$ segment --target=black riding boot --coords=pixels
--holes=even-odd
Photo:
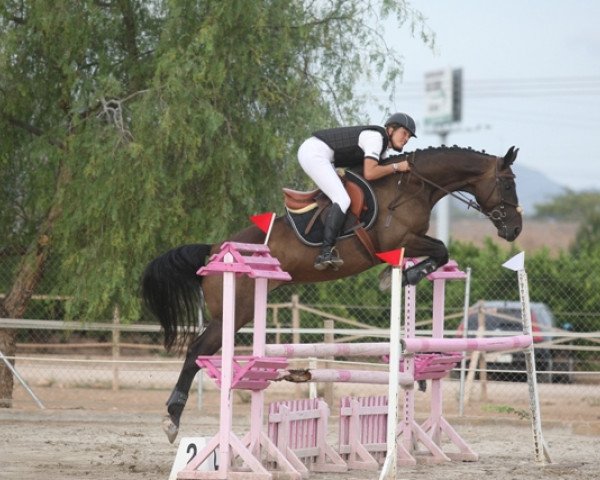
[[[324,225],[324,238],[322,248],[320,253],[316,258],[314,264],[314,268],[321,271],[326,269],[331,266],[335,271],[343,264],[343,260],[339,256],[334,246],[345,221],[346,214],[341,209],[337,203],[333,203]]]

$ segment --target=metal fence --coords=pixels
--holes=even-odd
[[[115,401],[107,392],[129,393],[128,406],[149,399],[142,408],[163,408],[165,400],[176,381],[182,364],[182,358],[164,353],[159,326],[150,324],[150,318],[140,318],[137,324],[123,324],[116,308],[113,318],[77,322],[63,320],[65,297],[41,294],[34,297],[24,319],[0,319],[0,329],[17,329],[16,369],[47,406],[61,406],[71,391],[75,400],[86,392],[92,400],[100,398],[103,408]],[[556,276],[547,262],[534,262],[528,268],[531,300],[546,305],[552,314],[552,325],[545,325],[535,344],[542,395],[542,409],[547,417],[550,409],[563,418],[600,418],[600,307],[595,307],[599,302],[600,258],[569,270],[568,266]],[[319,285],[284,286],[269,295],[268,343],[295,343],[369,341],[387,341],[390,303],[389,293],[379,290],[385,279],[382,269],[377,268],[353,278]],[[472,406],[465,405],[465,412],[480,411],[487,405],[496,410],[520,408],[527,405],[527,394],[519,352],[505,352],[501,355],[481,355],[476,362],[467,362],[471,383],[467,389]],[[479,268],[474,253],[472,265],[477,276],[468,290],[463,281],[450,281],[446,285],[445,335],[451,337],[461,333],[466,296],[473,316],[478,317],[482,312],[501,320],[508,312],[485,309],[489,301],[519,301],[516,278],[489,271],[487,262]],[[424,280],[417,288],[416,315],[418,335],[430,335],[432,311],[432,285]],[[344,362],[364,368],[386,368],[378,357],[359,361],[351,358],[321,359],[325,362]],[[444,385],[451,390],[447,396],[448,408],[457,408],[458,374],[456,370]],[[242,353],[251,343],[251,327],[239,332],[236,341]],[[15,382],[16,405],[33,401],[20,384]],[[11,266],[0,263],[0,284],[5,292],[9,282]],[[373,391],[372,386],[352,385],[353,394],[366,395]],[[483,320],[486,335],[503,334]],[[202,386],[209,395],[214,386],[206,380]],[[333,392],[321,389],[321,393],[331,395],[342,390],[336,385]],[[299,395],[298,387],[288,387],[291,396]],[[474,335],[483,334],[472,328],[470,319],[467,328]],[[279,391],[285,388],[278,384],[272,390]]]
[[[165,398],[175,383],[182,363],[181,357],[164,354],[161,345],[161,334],[157,325],[138,324],[130,325],[122,324],[117,314],[109,323],[91,323],[50,320],[0,319],[0,328],[18,329],[18,345],[15,366],[24,384],[16,383],[16,390],[29,386],[33,393],[17,395],[20,404],[32,402],[36,396],[47,406],[64,408],[68,391],[79,392],[154,392]],[[596,392],[600,383],[600,337],[595,332],[576,332],[554,327],[536,342],[536,358],[539,351],[561,356],[567,353],[571,361],[557,368],[556,364],[538,364],[538,378],[541,383],[541,397],[554,400],[542,403],[543,415],[564,420],[578,420],[597,417],[600,409],[600,398]],[[294,291],[287,302],[270,303],[268,313],[269,327],[267,333],[269,343],[310,343],[321,342],[388,341],[388,328],[373,325],[372,319],[389,318],[389,306],[372,306],[307,303]],[[477,360],[466,364],[466,394],[461,406],[458,399],[460,364],[452,373],[445,386],[447,391],[446,408],[465,411],[466,415],[507,411],[518,414],[527,410],[527,397],[524,368],[518,361],[519,351],[480,355]],[[445,336],[457,336],[464,316],[464,291],[462,296],[447,296]],[[347,368],[387,369],[380,358],[359,359],[343,358],[311,359],[311,366],[342,364]],[[429,307],[417,308],[417,335],[431,336],[431,311]],[[198,406],[207,401],[203,394],[213,391],[215,387],[200,376],[194,387]],[[237,353],[248,353],[253,328],[246,328],[237,333]],[[329,385],[319,390],[332,403],[348,389]],[[288,397],[308,394],[308,388],[278,386],[277,391],[285,390]],[[373,393],[373,385],[352,385],[352,392],[359,396]],[[483,302],[474,302],[466,316],[491,312],[482,308]],[[578,402],[582,408],[576,409],[560,408]],[[507,334],[500,331],[484,331],[485,335]],[[431,293],[423,288],[418,296],[426,297]],[[468,333],[482,335],[481,328]],[[162,407],[163,401],[158,399],[156,407]]]

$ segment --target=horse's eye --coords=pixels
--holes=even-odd
[[[507,184],[506,186],[505,184],[505,189],[508,190],[512,189],[511,188],[511,185]]]

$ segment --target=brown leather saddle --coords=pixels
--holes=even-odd
[[[310,246],[320,246],[323,239],[323,220],[331,205],[331,200],[319,189],[308,191],[300,191],[288,188],[283,188],[284,199],[288,220],[301,241]],[[340,238],[356,235],[365,246],[373,257],[376,249],[366,231],[373,224],[377,216],[377,204],[375,195],[371,187],[363,177],[351,171],[347,170],[340,178],[351,200],[350,208]]]

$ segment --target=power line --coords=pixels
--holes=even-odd
[[[546,112],[535,112],[528,108],[524,110],[520,109],[504,109],[495,107],[471,106],[465,110],[480,116],[484,114],[486,118],[494,118],[502,121],[506,120],[515,121],[516,117],[520,122],[525,121],[535,123],[543,123],[553,125],[557,125],[557,119]],[[566,125],[579,127],[589,129],[597,129],[600,122],[600,117],[583,116],[577,112],[568,112],[562,109],[560,112],[560,125]]]
[[[465,80],[464,96],[472,98],[541,97],[565,97],[600,96],[600,76],[591,76],[587,77],[579,76],[577,77],[554,77],[523,79],[481,79]],[[402,83],[395,89],[394,98],[398,100],[421,100],[425,97],[424,82],[413,82]],[[374,93],[370,90],[365,89],[362,93],[367,93],[377,98],[386,98],[390,95],[383,93]]]

